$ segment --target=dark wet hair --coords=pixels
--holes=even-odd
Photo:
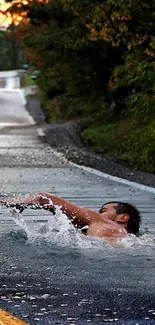
[[[132,233],[133,234],[138,235],[139,231],[140,224],[141,220],[141,218],[139,210],[132,205],[131,204],[117,201],[113,201],[109,202],[106,202],[99,211],[100,214],[105,205],[113,203],[115,204],[116,202],[116,206],[114,206],[114,207],[116,211],[117,215],[124,213],[128,214],[129,216],[128,224],[127,225],[127,229],[128,233]]]

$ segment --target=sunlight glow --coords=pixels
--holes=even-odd
[[[20,3],[24,4],[25,5],[29,3],[27,2],[32,2],[32,0],[13,0],[12,2],[6,3],[5,0],[0,0],[0,29],[7,28],[12,22],[18,25],[23,19],[26,23],[28,21],[26,18],[26,12],[23,12],[21,16],[14,13],[15,14],[11,14],[9,11],[9,8],[11,8],[12,4],[16,4],[15,3],[20,5]],[[46,3],[49,1],[47,0],[38,0],[38,2],[42,2]]]

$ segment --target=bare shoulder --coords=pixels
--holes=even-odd
[[[91,222],[89,226],[89,228],[87,234],[89,235],[96,236],[102,238],[113,238],[117,239],[119,238],[123,238],[127,236],[127,233],[125,229],[119,225],[114,223],[115,222],[110,222],[110,223],[105,221],[101,221],[99,222]]]

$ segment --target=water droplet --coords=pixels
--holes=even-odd
[[[62,307],[64,307],[68,306],[68,304],[61,304]]]

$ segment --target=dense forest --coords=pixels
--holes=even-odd
[[[82,137],[97,151],[113,156],[126,161],[135,168],[155,173],[155,35],[154,29],[155,23],[155,0],[150,1],[146,0],[101,0],[61,0],[41,1],[33,0],[24,5],[16,3],[12,6],[12,12],[26,12],[28,20],[25,24],[23,20],[16,28],[17,38],[25,52],[29,61],[30,66],[41,72],[37,80],[40,91],[40,99],[46,113],[48,121],[78,120],[81,124]]]

